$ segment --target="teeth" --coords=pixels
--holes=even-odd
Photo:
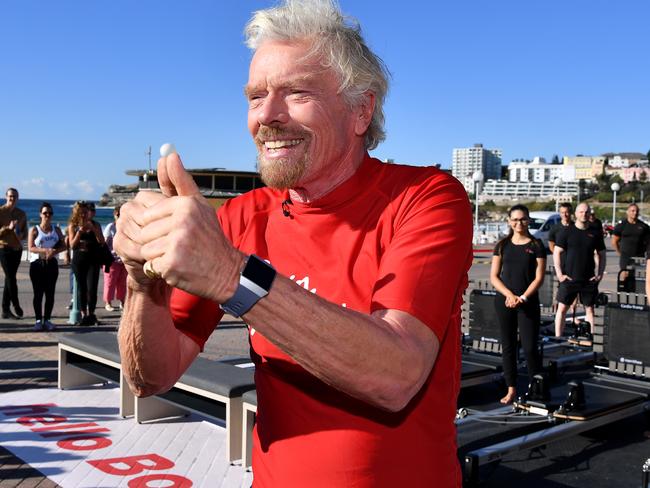
[[[301,141],[301,139],[295,139],[293,140],[287,140],[269,141],[264,142],[266,149],[276,149],[293,146],[299,144]]]

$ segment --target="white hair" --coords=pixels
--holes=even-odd
[[[270,40],[283,41],[308,40],[312,42],[312,48],[309,55],[320,56],[323,67],[332,69],[338,74],[340,81],[339,91],[350,106],[357,106],[362,102],[367,92],[373,93],[375,97],[375,106],[371,122],[365,135],[365,149],[375,149],[385,138],[383,105],[388,89],[388,81],[389,73],[382,60],[369,49],[361,34],[361,29],[357,21],[342,14],[335,0],[286,0],[279,6],[255,12],[245,29],[246,45],[254,51],[263,43]]]

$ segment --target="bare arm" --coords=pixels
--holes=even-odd
[[[645,284],[646,302],[650,304],[650,259],[646,259],[646,277]]]
[[[500,255],[494,255],[491,262],[490,281],[493,287],[502,295],[506,298],[506,306],[511,307],[515,306],[518,297],[509,289],[507,287],[500,278],[502,260]]]
[[[604,274],[606,266],[606,251],[605,249],[597,251],[595,255],[595,263],[597,267],[597,275],[593,277],[597,282],[601,280]]]
[[[284,277],[278,276],[271,292],[243,317],[247,323],[268,338],[307,370],[326,383],[343,392],[386,410],[400,411],[420,389],[431,371],[439,349],[439,340],[428,327],[413,316],[399,310],[380,310],[371,315],[359,313],[331,303],[311,293]]]
[[[620,246],[620,236],[613,234],[611,240],[612,247],[613,247],[617,254],[621,255]]]
[[[75,228],[71,223],[67,228],[69,248],[74,249],[78,244],[81,238],[81,230]]]
[[[561,265],[561,254],[566,251],[561,247],[556,245],[554,249],[553,256],[553,260],[554,268],[558,281],[562,282],[566,280],[572,280],[569,276],[564,274]]]
[[[127,281],[128,290],[123,314],[118,332],[118,339],[124,374],[133,392],[138,396],[144,397],[169,390],[182,375],[199,353],[199,346],[174,326],[169,309],[169,297],[172,289],[162,280],[156,280],[144,285],[129,276]]]

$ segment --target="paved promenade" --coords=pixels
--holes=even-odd
[[[25,314],[22,320],[0,320],[0,393],[31,388],[57,387],[58,336],[65,333],[87,333],[98,330],[109,331],[116,331],[119,323],[120,312],[105,312],[101,295],[103,275],[100,280],[97,314],[101,325],[86,327],[67,325],[69,312],[66,308],[70,300],[68,285],[69,268],[61,267],[57,286],[53,322],[58,326],[54,332],[33,332],[34,319],[31,284],[28,274],[28,263],[22,262],[18,274],[20,302]],[[214,359],[248,355],[247,329],[243,323],[226,317],[215,334],[211,338],[202,354],[207,357]],[[19,487],[51,488],[58,486],[42,476],[39,472],[23,462],[0,445],[0,488]],[[4,277],[0,270],[0,290],[4,282]]]

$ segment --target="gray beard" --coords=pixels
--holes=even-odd
[[[297,163],[291,163],[286,159],[279,159],[269,163],[263,160],[261,155],[258,154],[257,163],[258,171],[263,182],[269,187],[279,190],[284,190],[296,187],[304,174],[308,164],[307,153]]]

